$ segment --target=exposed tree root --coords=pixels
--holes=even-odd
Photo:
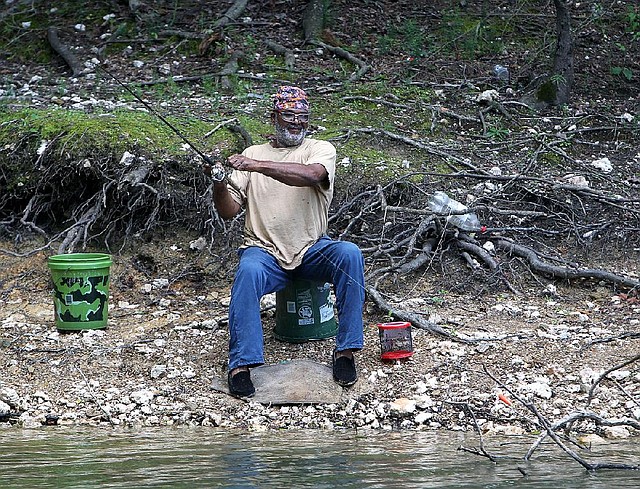
[[[76,77],[79,75],[83,68],[80,62],[74,54],[59,40],[57,27],[49,27],[47,30],[47,40],[54,51],[59,54],[66,63],[72,69],[72,76]]]
[[[234,21],[240,16],[247,6],[248,0],[236,0],[229,8],[222,17],[217,20],[213,25],[213,28],[221,28]]]
[[[382,311],[399,320],[409,322],[415,327],[425,330],[454,341],[466,343],[471,341],[458,337],[447,332],[437,325],[424,319],[418,315],[404,310],[395,308],[385,301],[380,293],[374,288],[369,285],[365,286],[368,295]]]
[[[264,43],[270,50],[279,55],[283,56],[285,64],[285,68],[288,70],[294,70],[295,66],[295,56],[293,51],[273,41],[268,40]]]
[[[605,281],[614,284],[636,289],[640,287],[640,282],[636,280],[621,276],[604,270],[584,268],[573,269],[566,267],[551,265],[540,260],[538,256],[534,250],[525,246],[516,244],[505,239],[495,239],[491,241],[495,244],[496,248],[526,259],[528,263],[535,272],[551,275],[551,276],[564,279],[583,279],[587,278]]]

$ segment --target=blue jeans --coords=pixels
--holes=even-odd
[[[264,363],[264,348],[262,324],[260,314],[260,300],[262,296],[283,289],[289,281],[297,277],[332,283],[335,291],[339,326],[336,339],[336,347],[338,351],[349,349],[360,350],[363,346],[363,324],[362,313],[364,301],[364,262],[361,251],[355,244],[344,241],[335,241],[327,237],[321,237],[305,254],[301,265],[293,270],[286,270],[281,267],[273,256],[261,248],[255,246],[239,250],[240,260],[231,292],[229,315],[230,342],[229,347],[229,370],[242,366],[255,367]]]

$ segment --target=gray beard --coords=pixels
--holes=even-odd
[[[288,147],[297,146],[301,144],[306,136],[307,130],[303,128],[299,134],[293,134],[289,131],[287,126],[282,125],[276,121],[275,125],[276,139],[277,143],[281,146]]]

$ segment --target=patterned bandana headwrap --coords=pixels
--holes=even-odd
[[[300,88],[292,86],[281,86],[274,96],[274,110],[277,111],[296,110],[309,112],[309,105],[305,91]]]

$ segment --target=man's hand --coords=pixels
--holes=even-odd
[[[240,154],[234,154],[228,158],[229,165],[233,168],[237,170],[248,171],[252,171],[252,165],[256,161]]]

